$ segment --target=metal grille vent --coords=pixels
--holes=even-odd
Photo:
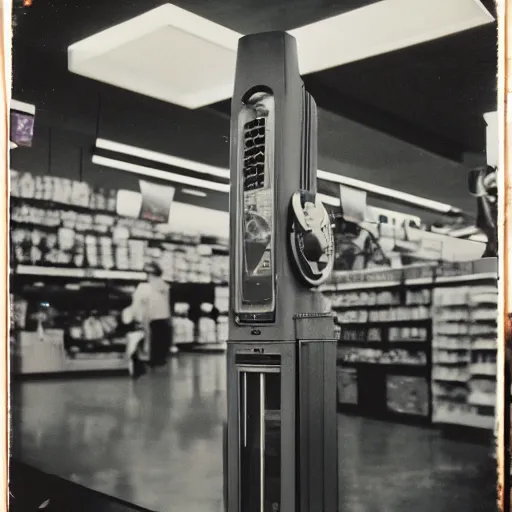
[[[260,117],[247,122],[244,126],[244,156],[243,167],[244,191],[256,190],[264,187],[265,183],[265,140],[266,118]]]

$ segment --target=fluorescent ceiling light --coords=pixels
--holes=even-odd
[[[101,138],[97,138],[96,143],[97,148],[120,153],[131,156],[160,163],[193,171],[218,177],[229,179],[231,173],[227,169],[209,165],[158,152],[152,151],[129,145],[116,142]]]
[[[184,188],[182,190],[181,188],[181,192],[185,194],[200,197],[207,197],[207,195],[206,193],[202,191]]]
[[[31,115],[35,115],[35,109],[36,111],[35,105],[34,105],[16,100],[11,98],[10,109],[13,110]]]
[[[456,213],[461,211],[453,206],[411,194],[384,187],[322,170],[317,170],[317,178],[328,181],[353,187],[383,197],[407,203],[425,209],[441,213]],[[167,164],[205,174],[229,179],[230,173],[229,169],[211,166],[198,162],[140,148],[104,139],[99,138],[95,141],[97,147],[103,149],[160,163]],[[203,183],[198,187],[228,192],[230,186],[209,181],[186,177],[151,168],[128,163],[117,160],[95,155],[92,162],[112,167],[112,162],[132,169],[136,168],[140,171],[131,170],[131,172],[148,175],[145,170],[150,170],[152,176],[160,179],[182,183],[193,186],[192,182],[185,183],[175,178],[177,177],[181,180],[193,180]],[[325,203],[339,206],[339,199],[319,194],[325,198]]]
[[[332,173],[326,171],[318,170],[317,177],[324,180],[346,185],[363,190],[373,194],[415,205],[422,208],[442,213],[458,212],[459,210],[450,205],[443,203],[431,200],[418,196],[388,188],[351,178]]]
[[[68,68],[72,72],[161,100],[193,109],[230,98],[233,90],[238,39],[243,35],[170,4],[165,4],[146,13],[71,45],[68,49]],[[374,3],[359,9],[289,31],[298,40],[300,69],[302,74],[309,74],[442,37],[492,22],[493,18],[478,0],[387,0]],[[160,57],[165,48],[165,60]]]
[[[97,155],[93,155],[92,162],[96,164],[136,174],[181,184],[223,192],[229,192],[229,184],[225,184],[208,181],[181,175],[160,170],[144,166],[134,164],[118,160]]]

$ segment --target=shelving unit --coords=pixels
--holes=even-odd
[[[494,427],[495,367],[497,299],[496,291],[497,267],[495,258],[475,262],[414,266],[393,270],[375,270],[334,274],[332,282],[321,288],[338,318],[340,333],[338,356],[338,392],[339,410],[386,419],[449,424],[488,429]],[[449,290],[464,288],[460,309],[452,306],[440,308],[440,301],[446,301],[450,294]],[[454,332],[457,325],[465,326],[466,332]],[[464,407],[454,407],[459,401]],[[451,406],[443,408],[442,402]]]
[[[419,283],[407,286],[393,281],[386,283],[378,283],[376,287],[368,285],[358,290],[352,286],[342,292],[333,287],[323,291],[330,299],[340,327],[340,337],[338,347],[338,396],[339,410],[384,419],[412,422],[430,422],[430,349],[431,331],[430,308],[430,290]]]
[[[471,276],[473,286],[443,287],[434,290],[434,326],[433,359],[435,367],[433,374],[433,422],[442,425],[457,425],[482,429],[493,429],[495,424],[494,417],[496,397],[497,311],[497,299],[496,276],[484,273]]]
[[[116,190],[94,189],[84,182],[65,180],[55,177],[33,177],[28,173],[13,173],[11,177],[11,290],[18,301],[28,302],[29,316],[47,313],[36,311],[43,306],[58,311],[56,325],[44,325],[44,335],[34,332],[33,322],[29,329],[17,325],[14,347],[19,362],[14,366],[22,373],[47,372],[112,369],[125,369],[127,365],[124,355],[126,336],[119,319],[121,310],[131,303],[131,295],[138,283],[148,278],[143,269],[147,260],[159,261],[164,273],[163,278],[171,284],[171,301],[175,343],[191,349],[207,347],[224,350],[222,341],[224,318],[216,303],[217,289],[227,289],[228,269],[228,240],[170,231],[168,225],[145,220],[122,217],[116,213]],[[70,324],[77,330],[96,325],[97,331],[105,333],[93,340],[90,332],[80,343],[71,340],[71,347],[77,346],[77,352],[70,351]],[[116,293],[125,298],[121,302],[103,299]],[[107,324],[116,324],[115,329],[107,331]],[[105,323],[104,329],[99,329],[97,321]]]

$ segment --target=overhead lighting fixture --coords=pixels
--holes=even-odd
[[[229,192],[229,184],[218,183],[214,182],[190,177],[168,172],[148,167],[122,161],[97,155],[93,155],[92,160],[94,164],[100,165],[136,174],[181,184],[223,192]]]
[[[319,179],[349,186],[366,191],[372,194],[403,202],[424,209],[444,214],[458,214],[462,211],[450,205],[407,193],[329,172],[318,169],[317,175]],[[117,142],[106,139],[98,138],[96,142],[96,147],[102,149],[159,163],[166,164],[200,173],[224,178],[229,181],[230,173],[229,169],[217,167],[194,161]],[[106,165],[112,167],[111,161],[120,162],[124,165],[140,169],[148,169],[159,174],[160,179],[169,180],[169,176],[173,176],[172,181],[180,182],[174,176],[184,179],[185,177],[163,171],[128,163],[96,155],[92,158],[94,163],[100,163],[99,158],[110,163]],[[187,178],[203,183],[198,187],[228,192],[230,186],[209,181],[198,180],[194,178]],[[323,202],[334,206],[339,205],[339,199],[331,196],[320,194]],[[205,182],[212,186],[204,186]]]
[[[494,18],[479,0],[388,0],[376,2],[358,9],[289,31],[297,40],[299,51],[299,66],[303,74],[321,71],[444,37],[459,32],[492,22]]]
[[[207,197],[207,195],[206,193],[202,191],[184,188],[182,190],[181,188],[181,192],[185,194],[200,197]]]
[[[230,98],[233,90],[238,39],[243,35],[168,3],[78,42],[68,47],[68,68],[71,72],[106,83],[191,109],[202,107]],[[489,23],[494,19],[478,0],[387,0],[374,3],[352,11],[291,30],[298,43],[300,71],[305,75],[443,37]],[[159,48],[166,48],[166,58],[161,60]]]
[[[228,169],[217,167],[202,163],[197,162],[166,154],[145,149],[101,138],[96,138],[96,148],[119,153],[143,159],[189,170],[213,176],[229,179],[230,173]]]
[[[19,100],[11,99],[10,106],[10,110],[13,110],[17,112],[20,112],[34,116],[36,110],[35,105],[20,101]]]
[[[357,188],[379,196],[385,197],[417,206],[421,208],[445,214],[461,213],[460,210],[450,205],[407,193],[355,179],[324,171],[318,169],[317,178]]]

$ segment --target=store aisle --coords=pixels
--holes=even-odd
[[[12,453],[15,458],[43,470],[72,480],[99,491],[159,512],[222,512],[222,425],[225,418],[225,358],[219,355],[183,355],[171,361],[169,368],[134,382],[125,377],[14,383],[12,398],[13,436]],[[445,440],[434,430],[391,424],[353,417],[339,416],[340,512],[399,512],[413,510],[418,512],[463,510],[469,512],[494,511],[494,465],[489,447]]]

